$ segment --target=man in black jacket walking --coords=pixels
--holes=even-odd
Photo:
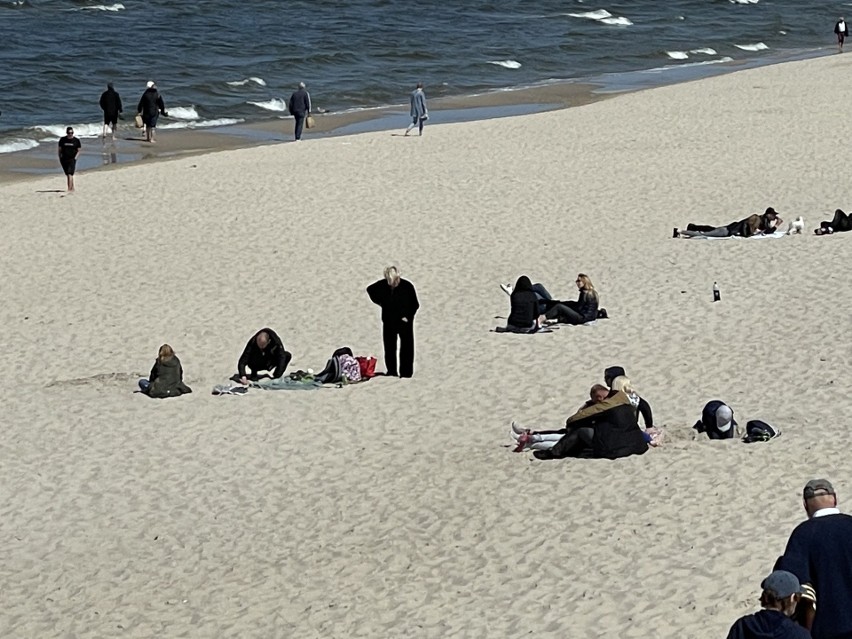
[[[385,278],[370,285],[367,289],[371,301],[382,308],[384,356],[387,375],[408,378],[413,376],[414,348],[414,339],[413,324],[415,315],[419,308],[419,303],[413,283],[401,278],[397,266],[389,266],[384,271]],[[397,367],[397,341],[399,341],[399,367]]]
[[[137,111],[142,117],[143,122],[145,126],[146,140],[151,143],[155,143],[155,131],[159,115],[167,115],[165,108],[163,99],[156,85],[153,81],[148,81],[146,90],[141,97],[137,107]]]
[[[103,112],[104,116],[104,122],[102,134],[102,138],[106,138],[107,127],[110,127],[113,141],[115,138],[115,132],[119,115],[123,111],[122,104],[119,94],[114,89],[113,83],[109,82],[107,86],[107,90],[101,94],[99,105]]]
[[[311,109],[311,104],[310,95],[306,90],[304,82],[300,82],[298,88],[291,96],[288,103],[288,110],[295,120],[295,129],[294,134],[297,141],[301,140],[303,128],[306,118],[310,115]]]

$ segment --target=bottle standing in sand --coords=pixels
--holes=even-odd
[[[715,281],[713,287],[713,301],[716,302],[720,301],[721,298],[720,294],[720,290],[718,285]]]

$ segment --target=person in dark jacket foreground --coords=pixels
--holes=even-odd
[[[832,234],[836,232],[846,232],[852,230],[852,217],[840,209],[836,209],[833,219],[830,221],[824,221],[820,223],[820,227],[813,232],[818,235],[825,235]]]
[[[725,226],[717,227],[704,225],[688,224],[686,230],[679,231],[675,228],[675,236],[687,238],[696,237],[729,237],[734,236],[749,237],[762,234],[773,234],[783,221],[772,207],[768,207],[762,215],[754,214],[742,220],[731,223]]]
[[[577,301],[558,302],[547,305],[545,316],[548,321],[576,325],[582,324],[596,320],[598,316],[599,297],[588,275],[580,273],[575,282],[580,294]]]
[[[104,116],[104,122],[102,136],[105,139],[108,125],[110,127],[112,138],[114,141],[118,118],[123,110],[122,103],[118,92],[114,90],[114,85],[110,82],[107,86],[107,90],[101,94],[99,105],[103,112]]]
[[[183,371],[180,361],[169,344],[165,344],[160,347],[157,359],[152,368],[149,378],[140,380],[139,385],[142,392],[152,398],[165,398],[178,396],[192,392],[190,387],[183,383]]]
[[[286,351],[280,338],[271,328],[263,328],[254,335],[247,343],[243,352],[238,361],[238,370],[236,378],[245,385],[250,380],[257,380],[262,377],[281,378],[285,371],[292,357],[291,353]]]
[[[167,116],[163,99],[156,85],[153,81],[148,81],[146,90],[141,97],[137,107],[137,111],[142,117],[143,122],[145,126],[146,140],[151,143],[155,143],[155,131],[158,119],[160,114]]]
[[[812,636],[807,630],[790,619],[795,610],[802,591],[798,578],[790,572],[778,570],[773,572],[761,583],[762,593],[760,599],[762,610],[754,614],[744,616],[735,622],[728,633],[728,639],[808,639]]]
[[[544,318],[539,316],[539,299],[528,276],[522,275],[518,279],[510,293],[510,312],[507,322],[507,329],[516,332],[534,332],[538,329]]]
[[[370,285],[366,290],[372,302],[381,307],[382,311],[381,317],[383,328],[384,357],[387,376],[413,377],[414,349],[414,318],[420,306],[413,283],[401,278],[397,266],[390,266],[384,269],[384,278]],[[397,346],[399,342],[399,362],[397,366]]]

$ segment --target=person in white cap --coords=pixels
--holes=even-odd
[[[699,433],[705,433],[711,439],[730,439],[736,437],[737,433],[737,423],[734,419],[733,410],[724,402],[720,400],[712,400],[705,405],[702,412],[702,418],[692,427]]]
[[[795,612],[802,590],[799,580],[791,572],[777,570],[773,572],[762,581],[760,602],[763,609],[757,613],[744,616],[735,622],[729,631],[728,639],[807,639],[811,637],[807,630],[789,619]]]
[[[803,503],[808,519],[797,526],[791,534],[783,555],[776,563],[775,570],[785,570],[794,574],[803,586],[803,595],[797,610],[797,621],[810,630],[813,639],[840,639],[852,636],[852,516],[840,512],[834,486],[826,479],[814,479],[807,482],[802,492]]]
[[[167,116],[163,99],[158,90],[156,84],[152,81],[147,81],[146,89],[141,97],[137,107],[137,112],[141,115],[145,128],[146,141],[150,143],[155,143],[155,131],[159,115]]]

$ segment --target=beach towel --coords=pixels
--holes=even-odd
[[[683,237],[680,239],[699,240],[725,240],[736,239],[740,240],[747,239],[745,240],[756,239],[776,239],[784,237],[788,234],[783,231],[778,230],[771,234],[758,234],[747,238],[740,236],[716,237],[707,237],[703,236],[691,237]]]
[[[555,332],[559,327],[555,325],[541,327],[537,330],[525,329],[508,326],[497,326],[489,332],[502,333],[529,334],[532,335],[534,334],[549,333]]]

